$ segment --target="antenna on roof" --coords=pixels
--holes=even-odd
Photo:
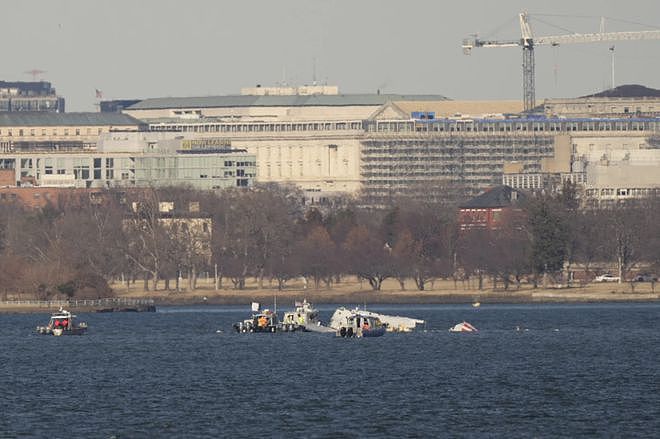
[[[45,73],[47,72],[39,69],[32,69],[24,72],[23,73],[32,75],[32,80],[36,82],[37,78],[37,76],[41,74]]]
[[[312,85],[317,85],[316,68],[316,59],[314,56],[313,61],[313,72]]]
[[[281,85],[284,87],[287,85],[286,78],[286,66],[283,66],[283,70],[282,81]]]

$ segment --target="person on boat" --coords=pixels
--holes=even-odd
[[[298,319],[299,323],[299,324],[303,325],[305,322],[304,315],[300,314],[299,315]]]
[[[261,327],[266,327],[268,319],[263,315],[258,318],[258,326]]]
[[[365,318],[363,321],[362,329],[364,330],[368,330],[369,328],[369,324],[367,320]]]

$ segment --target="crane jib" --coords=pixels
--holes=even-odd
[[[618,32],[578,33],[563,35],[534,37],[527,13],[523,12],[519,14],[521,34],[520,40],[481,40],[475,35],[471,38],[464,39],[462,44],[463,54],[470,55],[473,48],[481,47],[486,48],[519,47],[523,48],[523,95],[524,111],[530,111],[535,107],[534,46],[545,45],[558,46],[564,44],[623,41],[650,40],[660,40],[660,30]]]

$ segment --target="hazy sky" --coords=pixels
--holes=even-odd
[[[462,55],[461,40],[473,32],[490,38],[511,39],[520,37],[517,13],[528,10],[536,36],[598,31],[601,16],[606,16],[606,31],[660,29],[660,0],[568,0],[543,1],[491,0],[451,1],[429,0],[405,1],[373,0],[182,0],[178,1],[162,0],[3,0],[2,8],[0,80],[33,80],[28,70],[37,69],[47,71],[36,78],[50,81],[67,101],[67,111],[95,111],[95,88],[103,91],[104,99],[239,94],[241,86],[275,85],[285,79],[291,85],[311,84],[315,63],[317,81],[339,86],[342,93],[371,93],[379,89],[387,93],[419,93],[440,94],[456,99],[521,99],[522,90],[520,48],[476,49],[471,56]],[[595,43],[536,48],[536,98],[579,96],[610,87],[611,67],[610,44]],[[660,40],[615,43],[615,84],[637,83],[660,89]]]

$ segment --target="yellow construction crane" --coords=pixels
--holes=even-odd
[[[532,31],[527,12],[521,12],[519,16],[521,35],[520,40],[483,40],[476,37],[464,39],[462,46],[464,54],[470,55],[472,49],[480,47],[489,48],[512,47],[522,47],[523,59],[523,99],[525,112],[535,108],[534,47],[540,45],[558,46],[564,44],[619,41],[628,40],[653,40],[660,39],[660,30],[616,32],[578,33],[552,36],[534,37]]]

